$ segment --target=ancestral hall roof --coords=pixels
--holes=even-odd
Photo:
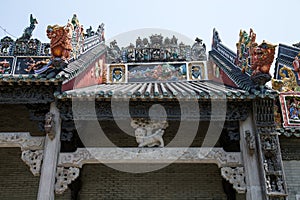
[[[262,93],[256,89],[253,93],[240,89],[234,88],[218,83],[211,81],[185,81],[183,82],[165,82],[135,83],[113,84],[104,84],[78,89],[71,90],[61,93],[56,93],[55,96],[59,99],[67,99],[79,97],[93,98],[98,99],[121,98],[129,98],[137,100],[145,100],[149,99],[158,100],[165,100],[175,98],[188,100],[191,99],[199,99],[203,100],[207,99],[218,100],[226,99],[231,100],[240,100],[253,99],[258,97],[261,98],[269,97],[270,98],[275,98],[276,94],[272,93],[271,90],[267,92]]]

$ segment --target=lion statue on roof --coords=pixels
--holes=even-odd
[[[60,58],[63,60],[67,61],[71,57],[72,45],[71,41],[72,39],[72,35],[74,28],[71,22],[68,22],[67,25],[63,26],[55,25],[49,25],[47,28],[46,33],[47,31],[47,36],[50,40],[50,46],[52,57],[53,58]]]
[[[275,51],[275,47],[278,45],[273,45],[265,41],[264,41],[259,45],[254,47],[252,52],[251,53],[251,68],[253,71],[252,75],[255,75],[260,73],[265,74],[269,74],[269,71],[271,66],[274,59]]]

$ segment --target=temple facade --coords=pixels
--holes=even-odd
[[[65,25],[49,25],[45,33],[49,39],[49,43],[44,43],[31,37],[38,20],[30,14],[30,24],[19,39],[14,40],[7,36],[0,40],[0,157],[0,199],[37,199],[41,200],[64,199],[82,200],[89,199],[147,199],[270,200],[300,199],[300,142],[300,125],[299,61],[300,46],[276,45],[263,41],[258,44],[254,30],[239,32],[239,40],[234,51],[223,45],[217,29],[212,31],[212,43],[209,50],[201,38],[196,38],[193,44],[184,44],[174,35],[168,37],[155,32],[147,37],[133,38],[129,46],[119,47],[117,39],[106,43],[103,22],[94,31],[92,27],[84,29],[75,13]],[[275,72],[273,78],[269,72],[270,66],[275,63]],[[272,81],[272,89],[267,83]],[[278,51],[277,59],[275,53],[276,47]]]

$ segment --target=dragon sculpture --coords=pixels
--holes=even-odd
[[[297,80],[295,75],[292,69],[286,66],[284,66],[279,70],[279,74],[281,78],[281,80],[276,79],[272,79],[272,88],[275,90],[282,92],[297,91],[300,89],[297,83]],[[285,71],[286,73],[283,72]],[[288,77],[286,76],[288,75]],[[287,72],[287,75],[286,74]]]
[[[23,35],[18,39],[29,40],[31,38],[33,30],[35,29],[35,25],[39,23],[38,22],[36,18],[33,18],[32,13],[30,16],[30,23],[29,27],[25,28]]]

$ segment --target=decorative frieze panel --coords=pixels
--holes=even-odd
[[[98,120],[105,119],[105,120],[112,119],[122,119],[130,117],[133,118],[149,118],[149,110],[152,105],[158,102],[148,102],[130,101],[128,105],[124,105],[129,100],[125,98],[124,103],[121,98],[118,103],[113,103],[113,108],[118,114],[112,113],[112,106],[110,101],[96,101],[90,98],[81,101],[73,100],[73,102],[69,101],[59,101],[58,104],[61,114],[61,118],[64,120],[71,120],[75,118],[77,120],[94,120],[96,117]],[[159,105],[163,106],[167,115],[168,119],[172,120],[192,120],[197,121],[201,120],[206,121],[224,121],[224,117],[228,121],[233,121],[244,120],[247,118],[251,108],[251,102],[224,102],[222,101],[213,103],[213,108],[210,99],[206,101],[199,101],[199,109],[194,109],[193,107],[194,103],[185,102],[183,105],[179,105],[179,102],[175,101],[169,102],[159,102]],[[182,115],[182,110],[189,115]],[[200,118],[194,116],[199,116],[199,111],[200,109]],[[158,113],[156,117],[161,117]],[[127,114],[129,109],[130,116]],[[76,111],[75,116],[72,114]],[[125,110],[124,106],[128,106]]]
[[[107,163],[165,163],[169,162],[180,163],[213,163],[218,165],[219,167],[230,166],[234,167],[242,165],[241,156],[240,152],[226,152],[221,148],[78,148],[76,152],[70,153],[60,153],[58,164],[60,166],[69,167],[73,166],[81,168],[84,164]]]
[[[246,191],[245,177],[244,172],[244,167],[235,167],[237,168],[229,167],[222,167],[221,170],[221,174],[223,178],[224,178],[232,184],[234,189],[239,193],[245,193]]]
[[[279,141],[276,129],[276,125],[274,119],[274,114],[273,110],[274,106],[274,100],[259,100],[254,103],[255,120],[256,126],[256,130],[258,137],[258,143],[262,173],[263,175],[262,179],[264,180],[266,200],[270,200],[274,199],[285,200],[287,196],[287,188],[285,180],[284,172]]]
[[[22,151],[27,150],[32,150],[43,149],[44,147],[44,137],[33,137],[27,132],[21,132],[5,133],[1,132],[3,133],[0,133],[0,147],[20,147]]]
[[[62,167],[57,167],[56,174],[55,192],[57,194],[62,194],[68,188],[68,184],[69,184],[76,179],[79,175],[80,169],[76,167],[68,167],[70,168]]]
[[[24,81],[20,80],[19,83],[25,83],[21,86],[17,86],[19,85],[1,87],[0,90],[0,97],[1,103],[26,104],[30,103],[34,104],[41,103],[46,103],[53,102],[54,100],[54,95],[53,95],[55,91],[58,86],[44,85],[39,85],[40,84],[39,80],[34,83],[38,85],[38,87],[34,87],[30,86],[31,82],[28,82],[28,85],[24,85],[26,84]]]
[[[34,176],[39,176],[40,174],[41,166],[43,158],[43,150],[24,150],[26,151],[22,151],[22,155],[21,158],[30,168],[31,173],[32,172]]]

